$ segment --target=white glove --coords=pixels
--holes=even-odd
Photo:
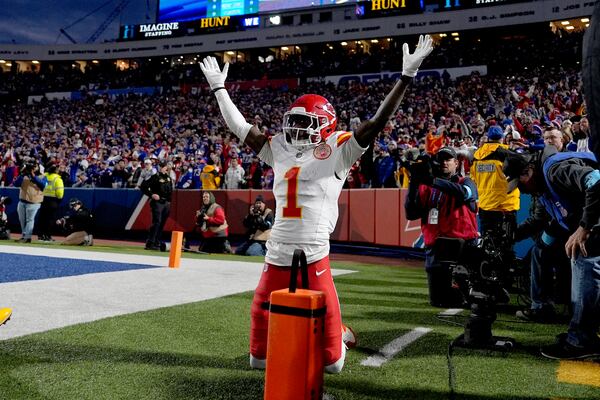
[[[229,63],[225,63],[222,72],[216,59],[213,57],[209,56],[205,57],[203,61],[199,63],[200,67],[206,78],[208,82],[211,89],[221,88],[225,86],[225,81],[228,73]]]
[[[415,77],[422,62],[431,52],[433,50],[431,37],[428,35],[424,36],[420,35],[418,43],[413,54],[409,54],[409,47],[407,43],[403,43],[403,69],[402,74],[409,77]]]

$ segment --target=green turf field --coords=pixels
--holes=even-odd
[[[248,369],[248,339],[251,292],[218,299],[112,318],[0,342],[0,399],[262,399],[263,372]],[[344,370],[341,375],[325,377],[325,391],[332,399],[450,399],[448,384],[447,345],[463,329],[435,319],[439,310],[428,306],[424,270],[349,263],[334,263],[333,267],[356,270],[356,273],[336,278],[344,319],[357,333],[360,346],[348,353]],[[509,355],[456,350],[453,359],[456,375],[456,399],[600,399],[600,386],[558,383],[556,373],[559,363],[538,356],[538,346],[552,342],[555,335],[563,330],[562,326],[518,323],[512,314],[504,313],[498,317],[511,322],[495,322],[494,334],[514,337],[521,345]],[[360,362],[386,344],[416,327],[425,327],[434,329],[380,368],[360,366]],[[125,252],[143,251],[136,248]],[[100,246],[89,250],[100,251]]]

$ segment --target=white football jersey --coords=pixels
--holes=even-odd
[[[276,213],[275,220],[267,246],[266,262],[275,265],[290,267],[294,249],[304,249],[308,263],[316,262],[329,254],[329,235],[334,231],[338,217],[338,199],[350,168],[366,149],[360,146],[351,132],[334,132],[325,142],[313,148],[300,152],[286,143],[283,134],[275,136],[264,146],[259,155],[262,160],[273,167],[274,175],[273,191],[276,202]]]

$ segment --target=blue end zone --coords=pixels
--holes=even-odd
[[[73,276],[95,273],[106,272],[111,272],[152,268],[159,268],[155,266],[99,261],[50,257],[0,253],[0,283],[24,281]]]

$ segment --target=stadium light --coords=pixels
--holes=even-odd
[[[97,60],[92,60],[92,63],[97,64],[100,62]]]
[[[459,36],[459,33],[458,32],[454,32],[450,34],[452,35],[451,36],[455,37]]]
[[[571,25],[570,25],[566,27],[567,30],[571,30],[575,29],[575,27]]]
[[[290,49],[286,46],[284,46],[280,48],[282,49],[280,50],[284,51],[288,51]]]
[[[378,39],[373,39],[372,38],[371,43],[378,43],[379,42]]]
[[[591,24],[587,23],[585,25],[586,28],[590,26],[589,25]]]
[[[438,35],[440,36],[438,37],[442,38],[447,37],[447,34],[446,33],[442,33]]]
[[[4,60],[0,60],[0,64],[4,64],[7,62]]]
[[[570,23],[570,21],[561,21],[561,24],[564,25],[569,25]]]
[[[454,39],[455,41],[459,41],[461,39],[459,37],[455,37]]]
[[[280,25],[281,23],[281,17],[278,15],[270,17],[269,16],[269,20],[272,25]]]
[[[588,23],[590,21],[589,18],[582,18],[580,21],[583,23]]]
[[[34,61],[33,59],[32,64],[39,64],[39,61],[35,60]]]
[[[342,42],[341,43],[342,46],[347,46],[347,42],[344,41]]]
[[[227,54],[230,55],[235,55],[235,52],[233,51],[227,51]]]
[[[11,67],[12,65],[12,63],[8,62],[4,64],[8,67]]]

